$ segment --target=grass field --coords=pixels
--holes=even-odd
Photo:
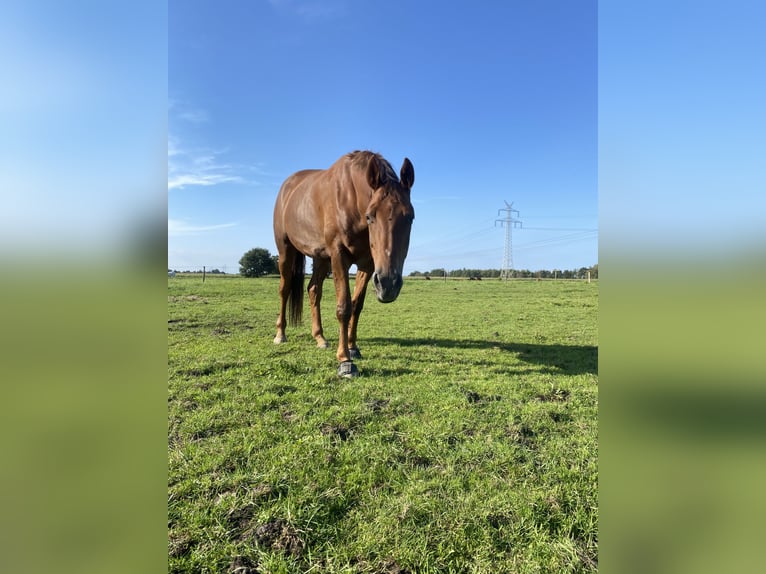
[[[276,279],[179,276],[168,280],[168,426],[169,440],[168,532],[169,572],[346,572],[350,573],[505,572],[596,572],[598,560],[597,470],[598,352],[598,281],[431,281],[407,279],[398,301],[384,306],[369,296],[359,328],[360,378],[340,380],[336,374],[337,325],[331,281],[327,282],[322,308],[330,350],[318,350],[311,336],[308,303],[304,301],[304,326],[287,330],[288,344],[273,345],[278,304]]]

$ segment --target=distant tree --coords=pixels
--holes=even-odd
[[[274,259],[267,249],[261,248],[253,248],[245,253],[239,261],[241,275],[247,277],[259,277],[271,273],[275,273],[277,270]]]

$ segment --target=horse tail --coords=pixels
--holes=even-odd
[[[289,313],[289,323],[293,326],[299,325],[302,321],[303,295],[303,291],[305,271],[305,254],[298,252],[294,259],[291,271],[290,280],[289,304],[290,308]]]

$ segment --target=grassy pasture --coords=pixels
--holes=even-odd
[[[350,573],[503,572],[593,572],[597,570],[597,334],[598,282],[562,281],[431,281],[407,279],[398,301],[384,306],[369,296],[359,329],[360,378],[338,379],[334,348],[337,338],[332,281],[326,282],[322,313],[331,350],[317,350],[311,337],[308,302],[304,301],[304,326],[287,330],[288,344],[273,345],[278,304],[276,279],[178,276],[168,280],[168,425],[169,441],[168,532],[169,572],[346,572]]]

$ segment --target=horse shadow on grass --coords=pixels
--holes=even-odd
[[[516,355],[523,362],[539,365],[552,372],[561,373],[569,375],[590,374],[596,375],[598,371],[598,346],[550,344],[511,343],[494,340],[423,338],[396,338],[374,337],[364,341],[373,344],[391,344],[403,347],[432,347],[462,350],[489,349],[495,349]]]

